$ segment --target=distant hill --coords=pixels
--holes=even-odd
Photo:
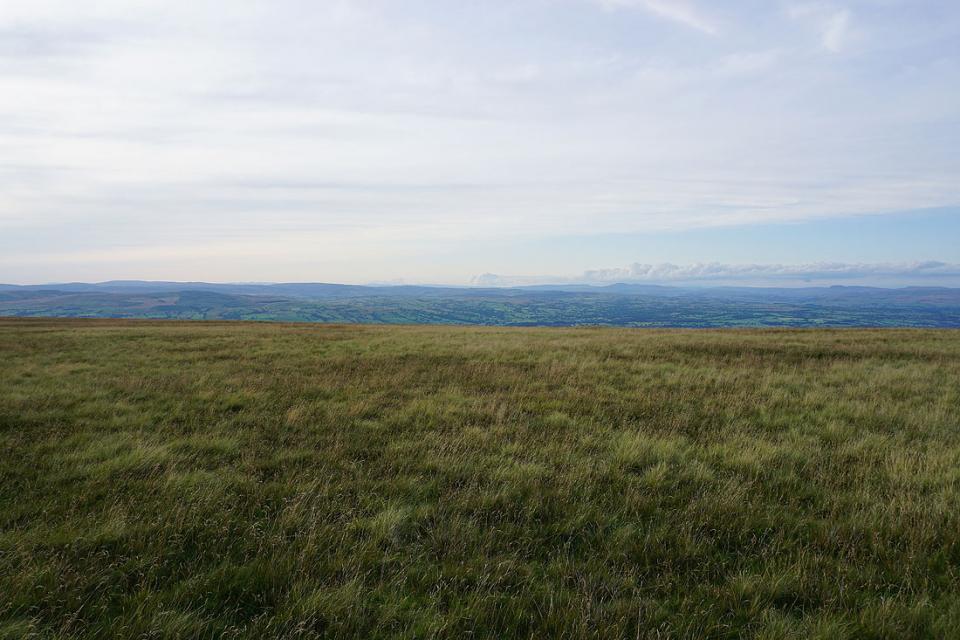
[[[921,327],[960,327],[960,289],[933,287],[882,288],[862,287],[758,288],[742,287],[692,288],[623,283],[604,286],[558,285],[498,288],[411,286],[367,286],[320,283],[225,284],[194,282],[115,281],[24,286],[0,285],[0,316],[205,319],[370,323],[507,325],[511,326],[563,326],[596,325],[637,327],[888,326]]]

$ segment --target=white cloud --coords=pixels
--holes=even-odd
[[[811,22],[816,28],[822,48],[832,53],[839,53],[847,48],[855,33],[853,26],[853,17],[850,9],[839,7],[825,3],[806,3],[791,5],[788,10],[788,14],[792,19]]]
[[[841,10],[828,17],[823,26],[821,38],[822,43],[825,49],[835,53],[839,52],[843,49],[849,35],[851,16],[850,12],[846,10]]]
[[[783,56],[783,52],[779,49],[769,49],[771,50],[736,52],[722,57],[717,64],[717,70],[719,74],[727,76],[747,76],[759,74],[769,71],[777,66]]]
[[[645,10],[655,15],[710,35],[719,35],[719,28],[698,9],[682,0],[597,0],[602,5],[609,8],[631,7]]]
[[[525,258],[502,253],[504,263],[463,265],[451,246],[575,237],[795,221],[960,204],[957,65],[943,33],[931,38],[924,23],[888,24],[886,33],[910,33],[910,45],[865,52],[853,67],[840,57],[803,55],[802,27],[834,49],[849,50],[860,26],[880,19],[857,6],[856,22],[837,5],[804,5],[791,22],[779,8],[735,1],[718,5],[660,0],[604,0],[607,7],[634,8],[635,13],[603,11],[595,0],[557,3],[534,0],[492,0],[482,3],[398,3],[387,0],[235,2],[227,12],[217,0],[109,0],[87,4],[66,0],[0,0],[0,279],[27,278],[45,262],[50,278],[67,277],[85,260],[103,267],[89,278],[114,278],[113,264],[149,257],[157,271],[188,253],[217,255],[226,279],[325,277],[293,268],[273,276],[259,273],[277,263],[291,240],[303,265],[315,254],[368,257],[366,278],[394,277],[396,253],[433,255],[426,267],[397,275],[429,281],[446,277],[455,263],[463,280],[480,269],[511,270]],[[723,38],[676,38],[687,33],[644,18],[644,11],[698,32],[719,35],[722,16]]]
[[[597,285],[621,283],[673,284],[722,283],[726,284],[789,283],[798,284],[817,282],[898,279],[908,278],[913,280],[935,282],[938,278],[960,278],[960,265],[927,260],[927,262],[870,264],[826,262],[794,265],[772,264],[748,264],[696,263],[687,265],[635,263],[627,267],[589,270],[578,276],[505,276],[489,273],[474,277],[471,284],[478,286],[524,286],[542,284],[588,284]]]

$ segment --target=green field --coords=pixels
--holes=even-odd
[[[0,319],[0,637],[98,638],[956,638],[960,632],[960,332],[945,330],[661,330],[414,327]]]

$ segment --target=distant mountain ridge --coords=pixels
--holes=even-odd
[[[77,282],[24,285],[0,283],[0,290],[52,290],[78,292],[94,291],[114,293],[200,290],[253,295],[264,293],[316,297],[389,293],[400,294],[486,292],[532,291],[655,294],[673,295],[680,293],[731,292],[735,291],[760,293],[783,292],[831,292],[928,291],[960,291],[960,288],[936,286],[883,287],[854,285],[834,285],[799,287],[738,286],[732,285],[690,286],[621,282],[594,284],[585,283],[502,286],[474,286],[389,284],[359,285],[315,282],[261,283],[215,283],[199,281],[112,280],[94,283]]]
[[[960,327],[960,289],[941,287],[884,288],[855,286],[789,288],[713,287],[700,288],[624,283],[605,285],[539,285],[499,288],[410,285],[372,286],[323,283],[230,284],[162,281],[115,281],[98,283],[71,283],[44,285],[0,285],[0,316],[271,320],[360,323],[416,323],[546,326],[600,325],[646,327],[865,326]]]

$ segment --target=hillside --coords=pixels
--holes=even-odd
[[[21,287],[0,284],[0,316],[21,317],[197,319],[343,323],[420,324],[455,324],[501,326],[581,326],[586,325],[667,328],[782,327],[907,327],[960,328],[960,288],[914,287],[895,289],[860,287],[765,288],[735,287],[693,288],[622,284],[598,287],[581,285],[516,288],[461,288],[413,286],[375,287],[309,283],[265,284],[224,284],[123,281],[94,284],[73,283],[60,285]]]
[[[0,329],[0,637],[83,638],[948,638],[960,622],[960,333],[934,330],[810,330],[665,331],[592,328],[566,329],[7,319]]]

